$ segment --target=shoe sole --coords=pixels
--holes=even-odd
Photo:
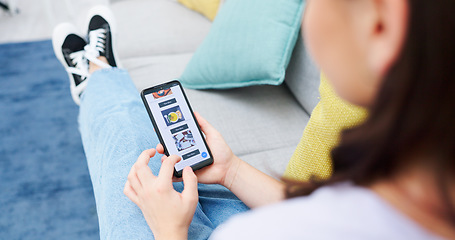
[[[74,101],[77,105],[80,105],[80,94],[85,88],[87,84],[87,80],[83,81],[77,87],[74,80],[73,74],[67,71],[66,70],[69,66],[66,62],[62,52],[62,46],[66,37],[70,34],[74,34],[80,36],[77,31],[74,25],[67,23],[62,23],[55,27],[52,36],[52,42],[54,53],[63,66],[64,66],[67,73],[70,81],[70,89],[72,97]]]
[[[86,25],[86,33],[88,28],[90,21],[93,16],[98,15],[104,18],[109,24],[110,29],[112,38],[112,50],[115,61],[117,68],[122,68],[122,64],[121,64],[116,50],[117,46],[116,42],[117,40],[117,30],[116,21],[113,13],[109,7],[103,5],[99,5],[90,9],[88,13],[88,18],[87,16],[85,27]]]

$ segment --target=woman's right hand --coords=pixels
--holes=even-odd
[[[210,184],[220,184],[229,188],[236,175],[237,170],[241,160],[235,156],[230,148],[226,143],[221,134],[206,120],[199,114],[195,112],[196,119],[205,135],[206,135],[206,141],[210,149],[214,159],[214,163],[211,165],[201,169],[195,172],[198,178],[199,183]],[[159,153],[164,154],[164,147],[159,143],[156,148]]]

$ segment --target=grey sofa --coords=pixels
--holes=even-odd
[[[306,53],[301,37],[297,43],[290,63],[286,73],[285,83],[280,86],[257,86],[226,90],[186,90],[190,102],[194,110],[201,114],[219,130],[235,154],[252,165],[272,176],[278,177],[282,174],[300,139],[313,109],[319,101],[319,71]],[[111,2],[111,7],[117,20],[118,34],[116,43],[122,65],[128,70],[136,86],[139,91],[145,88],[174,79],[178,79],[185,67],[211,27],[211,22],[201,15],[190,10],[172,0],[127,0]]]

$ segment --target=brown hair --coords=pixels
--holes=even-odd
[[[350,181],[357,185],[366,186],[377,180],[390,177],[403,167],[415,164],[417,154],[420,164],[427,166],[435,178],[441,199],[445,202],[450,217],[455,224],[455,214],[449,192],[449,179],[453,179],[455,170],[455,0],[408,0],[410,15],[408,21],[407,35],[400,55],[385,77],[376,99],[369,109],[369,117],[365,122],[354,128],[343,131],[340,144],[332,152],[334,174],[329,180],[315,180],[308,183],[290,184],[285,192],[288,198],[297,196],[308,195],[318,187],[344,181]]]

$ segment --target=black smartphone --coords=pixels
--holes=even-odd
[[[193,112],[183,89],[179,81],[175,80],[145,89],[141,93],[142,99],[155,130],[167,156],[172,155],[179,155],[182,160],[175,165],[174,175],[181,178],[183,169],[187,166],[191,166],[194,171],[200,169],[213,163],[213,157],[197,122],[195,119]]]

